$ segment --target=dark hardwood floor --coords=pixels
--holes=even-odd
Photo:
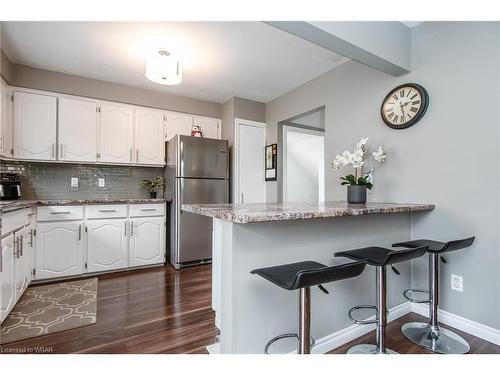
[[[24,348],[34,348],[38,347],[51,348],[54,353],[207,353],[205,347],[214,343],[218,331],[214,323],[214,313],[211,309],[211,265],[205,265],[188,268],[178,271],[169,266],[99,276],[97,314],[97,324],[11,343],[1,346],[4,353],[12,349],[18,349],[22,353]],[[389,324],[388,329],[388,346],[400,353],[418,354],[427,352],[407,340],[400,332],[401,325],[408,321],[424,319],[420,315],[411,313]],[[500,353],[500,347],[465,333],[461,333],[471,345],[472,353]],[[370,333],[336,349],[331,353],[345,353],[350,346],[359,343],[374,343],[376,334]]]
[[[424,317],[415,313],[410,313],[390,323],[387,328],[387,347],[394,350],[400,354],[434,354],[427,351],[414,344],[405,337],[401,331],[401,326],[407,322],[416,321],[425,321]],[[461,335],[469,344],[471,348],[470,354],[500,354],[500,347],[484,340],[445,325],[441,324],[442,327],[447,328]],[[368,343],[375,344],[375,332],[373,331],[331,351],[329,354],[344,354],[350,347],[359,344]]]

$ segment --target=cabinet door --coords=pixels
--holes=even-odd
[[[124,268],[128,266],[128,252],[127,221],[124,219],[114,219],[110,220],[89,220],[87,223],[87,272],[99,272]]]
[[[70,161],[96,161],[97,143],[97,107],[96,103],[79,100],[60,98],[58,103],[59,139],[59,160]]]
[[[127,164],[133,162],[133,109],[129,107],[106,104],[101,104],[100,108],[99,153],[98,161],[105,162]]]
[[[27,278],[27,287],[35,277],[34,271],[35,267],[35,225],[34,223],[27,227],[25,235],[23,254],[25,257],[25,274]]]
[[[194,116],[194,125],[200,127],[202,134],[204,138],[209,138],[220,139],[220,120],[218,119],[198,116]]]
[[[162,216],[155,218],[149,218],[135,219],[131,220],[130,243],[130,250],[129,263],[130,267],[162,263],[164,262],[165,247],[164,244],[165,229],[165,220]]]
[[[191,135],[191,133],[193,122],[193,116],[186,114],[172,112],[168,112],[166,115],[166,131],[165,140],[168,141],[173,137],[178,134],[183,135]]]
[[[56,160],[56,118],[57,98],[50,96],[15,91],[14,94],[14,156],[17,158],[39,160]]]
[[[164,128],[163,117],[164,117],[162,112],[152,110],[136,109],[135,112],[135,157],[135,162],[141,164],[164,165],[164,150],[165,146],[163,134]]]
[[[37,225],[36,244],[36,273],[37,279],[43,279],[79,275],[83,273],[83,252],[82,225],[82,221],[73,221],[71,222],[60,222],[40,223]]]
[[[0,284],[0,322],[3,321],[13,307],[16,301],[14,264],[15,260],[14,247],[14,235],[10,235],[1,240],[1,261]]]
[[[11,94],[7,86],[2,82],[0,82],[0,150],[0,155],[7,157],[13,157],[13,130],[12,111],[12,107]]]
[[[15,275],[15,283],[16,301],[20,298],[27,286],[26,261],[27,256],[26,251],[26,229],[23,229],[14,233],[14,244],[16,251],[16,256],[14,261],[15,269],[14,273]]]

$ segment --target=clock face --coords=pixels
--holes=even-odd
[[[427,110],[428,102],[428,95],[426,91],[422,86],[415,84],[405,84],[394,88],[385,98],[382,104],[381,111],[381,115],[384,122],[390,127],[396,129],[403,129],[411,126],[420,120]]]

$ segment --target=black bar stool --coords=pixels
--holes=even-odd
[[[439,327],[438,316],[439,288],[439,257],[443,263],[447,263],[445,259],[442,255],[443,253],[470,247],[474,241],[475,237],[470,237],[465,239],[450,241],[445,243],[436,241],[423,239],[393,244],[392,247],[407,247],[412,248],[424,246],[428,246],[429,260],[429,283],[428,290],[414,289],[405,290],[403,294],[407,300],[416,303],[425,303],[429,304],[429,319],[428,323],[416,322],[410,322],[403,325],[402,332],[407,338],[419,346],[436,353],[449,354],[464,354],[470,351],[470,347],[466,340],[454,332]],[[415,292],[428,294],[428,299],[422,300],[416,300],[407,295]]]
[[[298,325],[298,334],[294,333],[283,334],[273,338],[266,344],[264,352],[269,355],[269,347],[275,342],[281,339],[291,337],[295,337],[299,340],[297,353],[301,354],[309,354],[311,349],[314,345],[314,339],[311,338],[310,333],[311,316],[310,307],[310,286],[318,286],[325,294],[329,293],[321,284],[354,277],[358,276],[364,269],[366,264],[363,262],[356,262],[329,267],[317,262],[311,261],[300,262],[253,270],[251,273],[256,274],[262,277],[278,286],[287,290],[298,290],[299,298]]]
[[[386,347],[387,306],[386,296],[387,290],[386,267],[389,266],[398,273],[392,265],[401,262],[413,259],[424,255],[427,250],[427,246],[420,247],[396,251],[379,247],[369,247],[335,253],[335,257],[346,257],[354,260],[367,262],[366,263],[376,267],[376,306],[364,305],[356,306],[349,310],[348,315],[351,320],[356,324],[377,324],[376,332],[377,336],[376,345],[370,344],[362,344],[351,347],[347,353],[350,354],[397,354],[396,352]],[[374,309],[376,313],[376,319],[361,321],[354,318],[351,313],[359,309]]]

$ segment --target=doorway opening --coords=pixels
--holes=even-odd
[[[278,202],[322,202],[325,198],[325,169],[324,146],[324,130],[325,108],[321,107],[278,123],[278,150],[281,150],[279,158],[283,162],[278,164]]]

